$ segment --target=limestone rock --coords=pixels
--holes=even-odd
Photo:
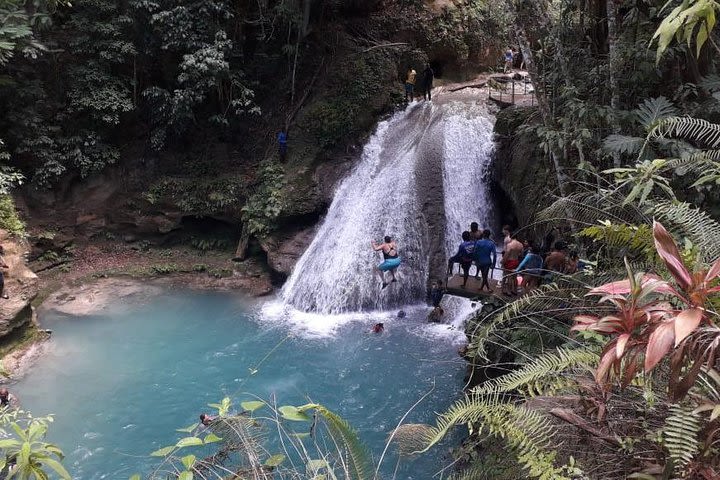
[[[297,262],[312,241],[316,232],[316,227],[309,227],[291,231],[278,232],[273,235],[262,240],[261,245],[263,249],[267,254],[268,265],[274,271],[285,275],[289,275]]]
[[[5,230],[0,229],[0,243],[5,249],[4,259],[10,269],[4,269],[5,281],[5,293],[9,295],[10,299],[0,299],[0,338],[9,334],[14,330],[33,321],[34,311],[30,303],[36,296],[39,290],[38,277],[27,267],[25,256],[30,248],[25,241],[12,236]]]

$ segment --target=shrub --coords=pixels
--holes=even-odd
[[[12,197],[8,195],[0,195],[0,228],[4,229],[13,234],[20,235],[24,235],[25,231],[25,225],[19,217],[14,204]]]

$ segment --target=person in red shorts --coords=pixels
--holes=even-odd
[[[515,272],[520,263],[520,258],[523,251],[523,245],[512,233],[507,225],[503,230],[506,235],[505,242],[505,250],[502,257],[503,277],[502,293],[508,295],[517,295],[517,276]]]

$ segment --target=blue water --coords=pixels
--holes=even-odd
[[[212,411],[207,405],[228,395],[237,403],[256,395],[266,400],[275,395],[278,405],[306,403],[309,398],[337,412],[352,424],[377,459],[381,454],[387,436],[405,412],[435,384],[433,392],[408,416],[406,423],[433,423],[434,413],[445,410],[461,391],[464,367],[451,336],[442,336],[443,327],[424,324],[425,309],[410,309],[406,319],[391,318],[393,314],[368,316],[339,325],[329,337],[306,336],[290,323],[267,320],[259,304],[227,294],[168,292],[143,305],[127,306],[102,316],[72,318],[47,312],[40,319],[44,327],[53,329],[51,349],[13,389],[25,407],[37,415],[56,414],[49,437],[67,453],[65,464],[75,479],[125,479],[134,473],[149,473],[157,461],[147,455],[158,448],[174,443],[182,435],[174,430],[195,423],[199,413]],[[396,479],[428,479],[450,461],[447,445],[410,462],[401,462]],[[386,330],[381,336],[368,333],[373,321],[385,321]],[[390,478],[395,467],[396,456],[383,461],[384,478]]]

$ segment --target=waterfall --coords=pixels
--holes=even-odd
[[[491,160],[493,119],[484,106],[468,102],[440,101],[413,104],[380,124],[364,148],[361,159],[345,180],[338,187],[328,212],[313,241],[299,261],[284,287],[282,295],[286,303],[299,310],[327,314],[384,309],[416,302],[424,297],[429,275],[443,275],[448,252],[456,248],[460,231],[468,228],[472,220],[489,227],[493,214],[484,175]],[[382,261],[381,254],[371,250],[370,240],[380,242],[386,234],[398,242],[398,251],[403,261],[396,274],[399,281],[383,289],[373,268]]]

